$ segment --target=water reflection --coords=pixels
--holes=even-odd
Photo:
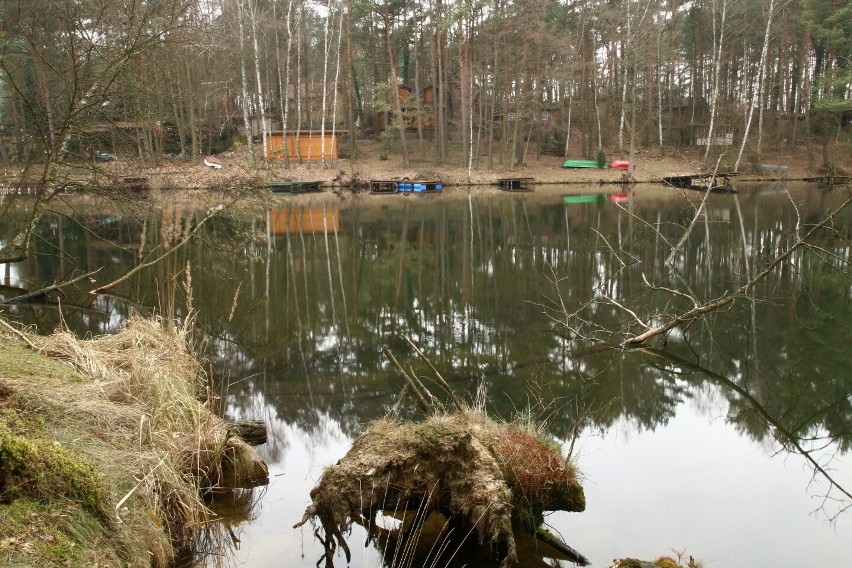
[[[586,203],[568,203],[562,196],[510,195],[480,199],[284,202],[273,209],[215,219],[198,240],[105,297],[71,289],[62,301],[64,322],[81,334],[113,330],[133,309],[168,309],[179,318],[195,307],[206,351],[226,394],[227,412],[237,418],[263,418],[272,427],[266,453],[273,482],[262,501],[260,516],[240,538],[250,566],[274,566],[281,540],[308,551],[286,565],[312,565],[316,558],[309,534],[294,537],[288,527],[301,516],[307,494],[324,465],[336,461],[365,423],[391,412],[402,384],[380,351],[385,344],[407,366],[421,368],[401,336],[411,336],[459,392],[473,393],[484,382],[490,411],[507,418],[528,408],[591,465],[621,471],[623,476],[590,472],[590,484],[624,483],[624,476],[641,478],[646,491],[663,496],[674,484],[642,474],[646,458],[623,449],[603,465],[588,455],[587,443],[627,433],[650,444],[704,412],[756,443],[749,457],[794,439],[841,454],[849,449],[852,426],[852,379],[848,372],[852,301],[848,277],[850,214],[839,217],[813,248],[800,250],[755,289],[756,302],[742,301],[706,320],[668,335],[665,361],[655,353],[601,351],[575,358],[578,339],[599,339],[604,330],[630,330],[632,324],[615,305],[593,301],[605,295],[650,313],[688,305],[685,298],[649,293],[645,280],[669,289],[682,285],[666,268],[667,255],[695,213],[682,199],[639,190],[634,195],[617,193]],[[102,267],[97,279],[106,283],[181,237],[201,218],[193,208],[179,206],[129,215],[81,211],[72,222],[57,216],[40,227],[39,254],[15,269],[6,286],[31,287],[69,273]],[[752,192],[738,197],[713,195],[675,264],[696,297],[710,299],[759,268],[788,237],[799,219],[785,192]],[[621,539],[580,531],[585,519],[610,522],[596,514],[594,490],[588,512],[559,526],[585,536],[566,540],[599,564],[627,552]],[[48,330],[58,323],[56,299],[47,304],[8,307],[6,311]],[[830,193],[794,192],[804,222],[813,222],[838,198]],[[707,471],[724,480],[732,455],[718,448],[705,451]],[[826,555],[852,551],[831,536],[803,531],[790,539],[818,539]],[[760,552],[750,549],[745,558],[726,558],[725,566],[765,565]],[[648,512],[637,524],[669,528],[666,512]],[[559,314],[581,312],[584,323],[563,325]],[[710,540],[693,553],[710,556],[723,544]],[[662,541],[654,556],[685,543]],[[376,552],[367,552],[355,565],[373,565]],[[752,507],[766,507],[778,494],[753,501]],[[686,438],[668,456],[687,451],[692,444]],[[831,462],[851,479],[843,460]],[[641,461],[625,468],[620,455]],[[415,409],[406,403],[400,413],[414,417]],[[630,495],[619,494],[624,508],[631,508]],[[805,493],[807,477],[792,489]],[[792,521],[778,517],[771,526]]]

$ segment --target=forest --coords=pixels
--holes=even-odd
[[[342,155],[356,156],[359,136],[376,137],[408,163],[410,157],[480,167],[520,163],[531,144],[545,154],[594,156],[602,149],[625,156],[636,148],[700,146],[706,158],[713,146],[733,146],[739,162],[758,161],[766,150],[802,151],[812,167],[836,168],[849,152],[852,123],[852,3],[848,0],[433,0],[326,0],[1,0],[0,9],[0,158],[7,169],[13,164],[72,164],[102,155],[144,159],[180,158],[194,160],[243,145],[252,161],[273,157],[266,144],[271,131],[347,133]],[[48,180],[53,174],[49,167],[39,175]]]

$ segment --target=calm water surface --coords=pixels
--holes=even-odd
[[[808,188],[790,188],[796,204],[773,188],[750,188],[738,198],[715,194],[674,263],[682,277],[672,276],[663,263],[695,211],[684,197],[640,188],[629,203],[605,194],[595,203],[565,204],[560,195],[365,197],[350,201],[277,201],[271,209],[227,215],[210,223],[199,240],[105,296],[70,293],[62,302],[64,322],[80,334],[114,331],[132,311],[197,312],[198,332],[230,417],[264,419],[269,426],[270,442],[258,449],[270,467],[270,486],[256,491],[254,518],[230,522],[240,545],[225,558],[208,558],[205,562],[257,567],[314,566],[322,551],[309,528],[294,529],[324,468],[342,457],[363,426],[391,411],[402,385],[380,350],[386,344],[401,360],[427,375],[402,338],[411,336],[459,392],[471,395],[483,384],[489,411],[502,418],[532,412],[574,457],[583,475],[588,507],[584,513],[553,513],[546,521],[598,567],[623,556],[693,555],[712,568],[847,566],[852,553],[850,511],[827,523],[838,509],[837,497],[801,456],[778,442],[793,437],[809,448],[826,441],[827,447],[816,455],[838,481],[852,487],[852,376],[852,290],[848,279],[820,259],[848,270],[850,214],[817,235],[818,249],[799,251],[756,288],[757,302],[744,300],[653,345],[661,352],[607,352],[575,358],[571,350],[608,338],[601,330],[642,331],[609,297],[642,316],[690,306],[685,298],[646,286],[690,291],[703,300],[716,297],[758,270],[798,220],[810,224],[843,196]],[[177,204],[145,208],[132,213],[79,205],[71,217],[53,217],[40,226],[39,255],[6,271],[3,294],[49,282],[70,271],[100,268],[99,282],[115,279],[156,247],[173,245],[205,212]],[[59,321],[55,304],[11,308],[10,313],[47,331]],[[353,567],[381,566],[381,555],[356,527],[352,534]],[[415,418],[417,410],[406,400],[400,414]],[[529,556],[524,566],[551,565]],[[576,311],[584,323],[564,317]]]

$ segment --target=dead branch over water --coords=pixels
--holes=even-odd
[[[828,488],[822,496],[822,505],[833,503],[836,512],[825,512],[831,522],[852,507],[852,494],[820,453],[833,444],[842,443],[843,434],[825,439],[822,447],[809,437],[784,426],[780,416],[774,416],[746,388],[727,377],[702,367],[698,361],[687,361],[666,350],[669,334],[676,330],[688,332],[692,323],[703,322],[710,328],[706,318],[731,308],[739,301],[748,301],[752,310],[752,325],[755,329],[754,304],[768,299],[760,297],[760,284],[767,280],[787,262],[795,267],[795,253],[804,250],[812,251],[816,259],[848,283],[851,278],[847,258],[819,244],[819,237],[829,234],[848,245],[849,235],[838,229],[841,214],[846,214],[852,203],[852,192],[846,191],[838,204],[807,225],[795,203],[796,221],[759,267],[748,257],[745,230],[737,201],[739,233],[742,238],[746,270],[740,283],[708,300],[702,299],[691,287],[675,262],[694,227],[705,210],[706,194],[679,239],[666,238],[659,228],[628,211],[630,218],[639,222],[671,249],[663,265],[668,272],[658,276],[653,283],[642,270],[643,299],[617,297],[604,286],[592,293],[592,297],[575,308],[566,303],[559,291],[560,278],[554,271],[550,280],[557,292],[543,310],[557,326],[557,333],[573,345],[572,356],[583,357],[606,351],[639,353],[668,361],[680,368],[702,373],[723,388],[734,392],[750,406],[782,448],[802,456],[817,478],[824,480]],[[618,315],[617,323],[603,325],[588,314],[603,305]],[[630,251],[612,247],[607,241],[608,251],[620,262],[622,256],[636,257]],[[645,301],[651,294],[662,300],[663,309],[649,308]],[[679,311],[674,306],[687,302],[690,306]],[[674,284],[659,284],[668,280]],[[634,332],[638,326],[642,333]]]

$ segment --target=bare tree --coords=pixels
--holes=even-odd
[[[254,163],[255,159],[252,123],[250,119],[250,114],[251,99],[248,90],[248,83],[246,66],[245,61],[245,37],[243,19],[244,21],[244,4],[245,0],[237,0],[238,14],[237,12],[239,45],[239,55],[241,78],[241,105],[244,125],[246,134],[249,159]]]
[[[720,24],[718,44],[718,50],[713,49],[713,88],[711,97],[710,122],[708,129],[704,159],[706,160],[709,154],[710,148],[713,143],[714,125],[718,107],[720,75],[725,32],[725,28],[727,9],[727,0],[721,0],[722,4],[721,9]],[[715,26],[716,19],[715,10],[712,15],[713,21],[713,39],[715,48],[716,37]]]
[[[36,198],[26,220],[20,226],[6,227],[13,232],[0,241],[0,263],[17,262],[29,256],[32,231],[55,197],[71,183],[69,175],[81,162],[91,164],[91,155],[77,144],[86,127],[109,119],[108,111],[114,106],[113,93],[119,79],[131,64],[162,45],[169,34],[185,25],[184,17],[190,5],[189,0],[149,4],[109,4],[94,6],[79,3],[29,2],[14,0],[0,6],[4,30],[0,50],[0,68],[6,85],[20,104],[23,124],[29,125],[26,136],[35,138],[28,151],[17,157],[25,165],[22,176],[36,181]],[[30,87],[35,74],[36,91]]]
[[[769,32],[772,28],[772,15],[775,9],[775,0],[769,0],[769,11],[766,16],[766,34],[763,39],[763,48],[760,53],[760,60],[758,63],[757,82],[757,86],[752,93],[752,96],[748,106],[748,117],[743,134],[743,138],[740,144],[740,150],[737,156],[737,160],[734,164],[734,171],[739,170],[749,133],[751,129],[751,120],[754,115],[754,106],[761,104],[760,100],[763,89],[763,78],[766,59],[766,54],[769,49]],[[758,143],[757,151],[760,155],[760,144]],[[759,112],[763,117],[763,109]],[[761,128],[763,124],[761,120]]]

